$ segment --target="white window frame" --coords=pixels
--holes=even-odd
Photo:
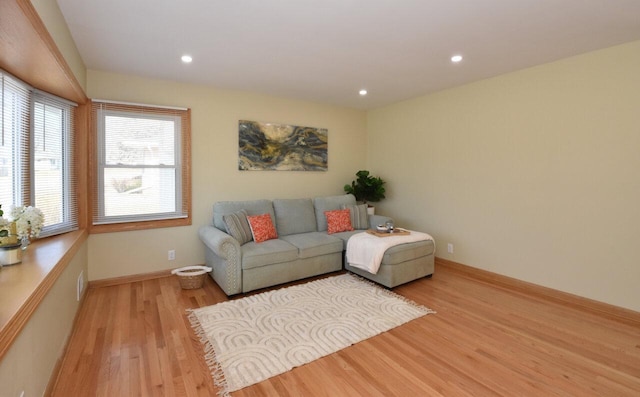
[[[61,190],[62,196],[62,221],[55,224],[46,224],[46,215],[45,218],[45,225],[41,233],[41,236],[53,235],[78,229],[78,209],[76,200],[75,183],[73,156],[73,118],[71,114],[72,107],[78,106],[74,103],[54,96],[38,90],[34,90],[32,94],[30,108],[30,123],[31,121],[29,143],[30,147],[29,154],[30,178],[33,188],[30,192],[30,203],[37,203],[36,196],[35,160],[35,107],[37,103],[47,106],[55,107],[62,110],[63,116],[62,136],[61,139],[63,143],[62,160],[61,168],[63,185]]]

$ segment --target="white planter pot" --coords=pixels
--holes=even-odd
[[[17,243],[19,244],[15,244],[7,246],[0,246],[0,267],[10,265],[21,263],[22,257],[22,251],[21,244]]]

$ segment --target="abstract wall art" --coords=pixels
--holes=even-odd
[[[239,120],[239,170],[267,170],[290,171],[327,171],[327,157],[328,133],[327,129],[251,121]]]

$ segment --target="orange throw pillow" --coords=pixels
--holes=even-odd
[[[271,217],[268,213],[254,216],[246,216],[250,226],[254,241],[258,243],[272,239],[277,239],[278,237],[277,232],[273,224]]]
[[[327,220],[327,230],[328,234],[330,234],[347,231],[352,231],[354,230],[351,223],[350,214],[350,209],[344,209],[340,210],[326,211],[324,213]]]

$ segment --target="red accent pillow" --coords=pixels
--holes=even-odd
[[[271,217],[268,213],[254,216],[246,216],[250,226],[254,241],[258,243],[272,239],[277,239],[278,237],[277,232],[273,224]]]
[[[345,209],[341,210],[324,211],[327,221],[327,230],[328,234],[330,234],[347,231],[352,231],[354,230],[351,223],[350,214],[350,209]]]

